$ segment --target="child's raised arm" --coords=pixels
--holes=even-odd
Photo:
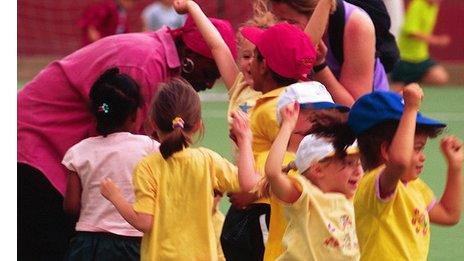
[[[180,14],[189,13],[209,47],[211,51],[227,90],[231,88],[239,72],[239,69],[229,48],[217,30],[201,9],[198,4],[193,1],[187,0],[175,0],[173,4],[176,11]]]
[[[124,219],[135,228],[141,232],[146,233],[150,231],[152,227],[153,223],[153,216],[148,214],[140,213],[136,212],[133,208],[131,204],[123,197],[118,186],[109,178],[107,178],[101,182],[100,188],[101,194],[112,203]]]
[[[379,181],[380,194],[381,198],[385,198],[395,192],[398,183],[402,176],[407,173],[408,169],[411,165],[414,143],[417,113],[420,107],[421,101],[423,97],[423,92],[418,84],[413,83],[406,86],[403,93],[404,103],[404,110],[391,144],[381,144],[381,153],[385,155],[386,161],[386,168],[380,176]]]
[[[462,145],[462,141],[455,137],[449,136],[441,139],[441,149],[448,165],[448,169],[446,186],[440,201],[429,211],[429,215],[431,222],[443,225],[454,225],[458,223],[460,219],[462,200],[462,168],[464,157]]]
[[[256,174],[254,166],[255,166],[252,148],[252,135],[248,119],[248,115],[239,110],[231,112],[231,116],[232,120],[231,127],[231,137],[237,145],[238,149],[238,155],[237,159],[238,171],[239,183],[242,191],[248,192],[253,189],[258,182],[260,178],[259,174]]]
[[[282,167],[283,161],[290,137],[295,127],[299,113],[299,105],[296,101],[283,107],[281,111],[282,119],[282,124],[278,134],[271,147],[265,166],[265,174],[269,181],[272,193],[279,199],[288,203],[292,203],[296,201],[301,194],[287,175],[282,172]]]

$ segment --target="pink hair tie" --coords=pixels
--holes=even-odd
[[[184,120],[180,117],[175,117],[172,121],[172,127],[173,129],[178,128],[179,128],[183,129],[184,127]]]

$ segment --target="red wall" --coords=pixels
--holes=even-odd
[[[18,0],[18,55],[38,55],[45,54],[64,55],[80,48],[80,32],[76,24],[77,20],[86,6],[98,0]],[[464,62],[464,0],[444,0],[442,4],[437,22],[436,33],[445,33],[450,35],[452,39],[451,45],[445,49],[432,48],[431,53],[437,60],[456,61]],[[251,0],[196,0],[208,16],[228,19],[235,27],[251,15]],[[140,13],[144,6],[150,4],[152,0],[138,0],[134,9],[128,13],[133,32],[141,29]]]

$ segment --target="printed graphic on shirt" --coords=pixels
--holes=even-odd
[[[429,224],[426,214],[427,213],[422,212],[417,208],[415,208],[413,212],[413,216],[411,222],[412,224],[415,228],[416,233],[423,236],[427,235]]]
[[[333,235],[324,240],[324,246],[328,248],[332,248],[341,249],[347,251],[355,250],[358,249],[358,244],[355,229],[353,222],[349,215],[342,215],[339,220],[340,230],[330,222],[326,225],[329,232]]]
[[[249,113],[248,112],[251,107],[246,101],[245,103],[244,103],[240,105],[239,104],[239,108],[245,113]]]

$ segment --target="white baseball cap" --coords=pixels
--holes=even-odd
[[[335,108],[345,112],[349,111],[349,108],[335,103],[334,102],[330,94],[327,90],[324,85],[319,82],[315,81],[308,81],[304,82],[299,82],[288,86],[280,95],[278,99],[277,106],[277,110],[276,114],[279,125],[281,122],[280,110],[285,106],[290,103],[296,101],[300,104],[300,108],[323,109],[328,109]]]
[[[332,144],[327,138],[319,137],[313,134],[308,134],[310,135],[305,136],[301,142],[296,153],[296,158],[294,162],[300,174],[307,170],[310,166],[319,161],[327,157],[335,155],[335,149]],[[353,154],[360,153],[356,141],[346,149],[346,154]]]

